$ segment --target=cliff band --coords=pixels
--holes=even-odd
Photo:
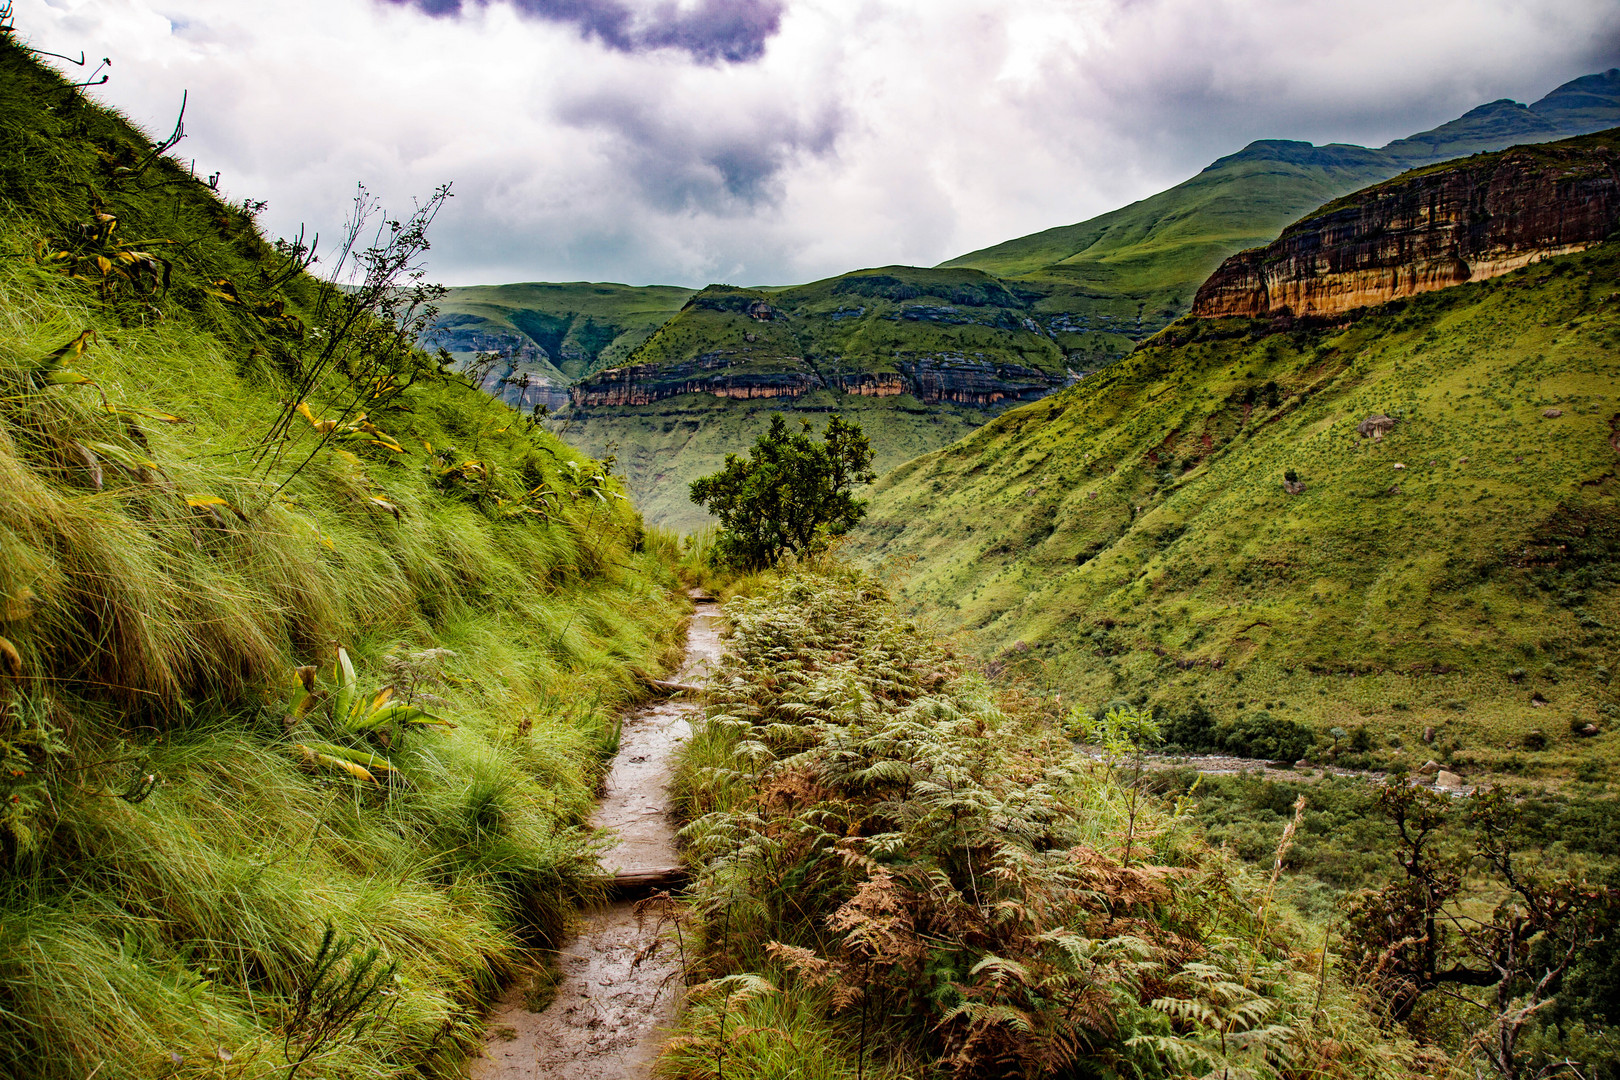
[[[1331,315],[1453,285],[1495,277],[1545,257],[1580,251],[1605,239],[1620,223],[1620,128],[1552,145],[1518,147],[1412,172],[1332,203],[1286,229],[1274,243],[1229,257],[1197,292],[1191,313],[1197,316]]]

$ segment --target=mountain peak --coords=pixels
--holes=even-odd
[[[1529,107],[1529,111],[1556,124],[1564,133],[1575,134],[1590,130],[1595,126],[1606,127],[1612,125],[1614,115],[1620,107],[1620,68],[1612,68],[1606,71],[1583,76],[1560,86]]]
[[[1205,174],[1239,163],[1249,161],[1272,161],[1301,166],[1342,167],[1349,165],[1365,165],[1377,159],[1377,152],[1366,147],[1352,144],[1332,143],[1319,146],[1308,141],[1274,139],[1252,141],[1240,151],[1220,158],[1204,169]]]

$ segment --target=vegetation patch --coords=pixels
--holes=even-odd
[[[435,198],[394,223],[362,194],[351,222],[357,272],[340,291],[305,274],[311,252],[301,241],[268,242],[255,227],[256,204],[228,205],[123,120],[93,105],[9,38],[0,41],[0,248],[0,508],[0,1073],[44,1078],[453,1076],[480,1036],[480,1007],[528,946],[555,941],[577,904],[592,897],[597,841],[584,823],[617,714],[678,643],[668,544],[645,535],[608,470],[484,395],[409,344],[433,297],[417,278]]]
[[[1276,878],[1255,874],[1201,842],[1186,807],[1166,807],[1122,779],[1126,762],[1118,753],[1093,761],[1026,703],[997,693],[956,651],[906,620],[868,578],[835,574],[792,576],[726,608],[733,632],[702,723],[684,752],[677,783],[697,879],[682,940],[692,1000],[659,1068],[666,1077],[749,1075],[758,1060],[775,1062],[770,1074],[1007,1076],[1024,1075],[1407,1075],[1414,1061],[1409,1045],[1376,1030],[1352,994],[1300,946],[1301,928],[1275,901]],[[1151,720],[1127,711],[1102,722],[1118,738]],[[767,1053],[757,1046],[761,1030],[778,1034]]]

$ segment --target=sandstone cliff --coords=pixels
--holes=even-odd
[[[1284,230],[1274,243],[1229,257],[1197,292],[1191,313],[1198,316],[1330,315],[1452,285],[1494,277],[1545,257],[1578,251],[1604,240],[1620,223],[1620,129],[1562,142],[1517,148],[1417,170],[1338,200]]]
[[[824,388],[862,397],[885,397],[909,394],[926,404],[945,402],[987,408],[1041,397],[1062,385],[1065,380],[1050,373],[1019,365],[957,355],[943,355],[898,362],[899,371],[822,374],[800,358],[782,358],[774,365],[788,370],[732,370],[725,354],[712,353],[684,363],[631,365],[603,371],[576,384],[569,391],[573,406],[581,408],[647,405],[683,394],[711,394],[718,397],[747,399],[793,397]]]

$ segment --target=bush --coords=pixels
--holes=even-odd
[[[1168,715],[1164,721],[1162,730],[1166,748],[1191,753],[1209,752],[1220,749],[1220,734],[1214,716],[1204,703],[1196,701],[1190,703],[1183,709]]]
[[[1311,728],[1292,720],[1275,716],[1262,709],[1245,714],[1223,728],[1220,733],[1221,749],[1236,756],[1261,759],[1293,761],[1305,756],[1315,741],[1315,733]]]

